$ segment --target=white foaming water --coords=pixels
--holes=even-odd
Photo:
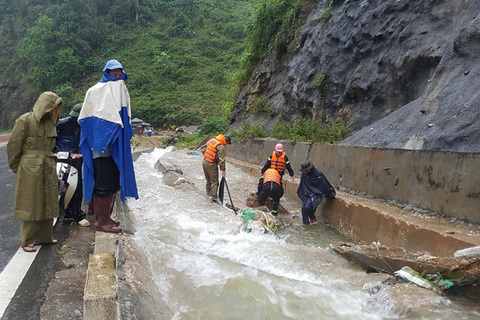
[[[243,221],[229,209],[208,202],[203,194],[204,184],[201,157],[167,148],[144,154],[135,162],[135,168],[140,199],[136,201],[129,201],[129,206],[137,220],[135,240],[147,255],[156,284],[165,302],[175,315],[174,319],[365,319],[405,318],[404,314],[396,314],[393,306],[384,306],[392,301],[383,298],[381,306],[375,306],[370,295],[358,285],[351,284],[346,275],[352,278],[364,273],[347,266],[314,244],[300,237],[294,241],[289,240],[288,230],[284,230],[280,236],[248,234],[238,232]],[[186,179],[193,182],[200,191],[182,191],[163,184],[162,174],[152,168],[159,158],[166,163],[174,164],[182,168]],[[227,166],[228,183],[236,186],[249,179],[240,169]],[[303,227],[292,227],[292,233],[300,233]],[[435,314],[436,319],[444,319],[442,312]]]

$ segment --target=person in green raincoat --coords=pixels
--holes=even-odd
[[[58,241],[52,238],[53,228],[53,218],[58,216],[59,212],[58,197],[58,180],[56,172],[56,162],[52,151],[55,146],[57,134],[56,125],[63,99],[53,92],[45,92],[40,95],[35,104],[32,111],[21,115],[16,121],[7,146],[7,153],[9,165],[16,175],[14,218],[22,221],[21,228],[21,244],[24,251],[29,252],[36,252],[36,245],[54,244]]]

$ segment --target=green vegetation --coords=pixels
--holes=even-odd
[[[328,88],[327,75],[322,73],[323,74],[317,74],[315,77],[313,81],[314,87],[318,88],[320,90],[324,90]]]
[[[139,141],[134,138],[133,137],[130,141],[131,146],[138,147],[140,145],[140,141]]]
[[[242,138],[263,138],[268,137],[268,133],[261,125],[253,124],[245,124],[240,131],[233,131],[229,132],[229,133],[231,137]]]
[[[69,247],[65,246],[64,245],[61,249],[57,249],[57,253],[60,255],[64,255],[70,252],[72,250]]]
[[[178,135],[177,137],[177,141],[178,141],[175,145],[175,146],[180,149],[187,148],[194,146],[196,146],[207,136],[205,135],[198,134],[194,135],[189,134],[187,135]]]
[[[223,133],[227,131],[229,123],[227,119],[225,117],[221,117],[209,116],[211,117],[207,117],[200,127],[200,129],[199,134],[204,136],[209,135],[215,135],[219,133]]]
[[[0,128],[9,128],[18,115],[28,110],[41,92],[47,90],[55,91],[65,99],[61,116],[66,116],[73,105],[83,100],[86,90],[101,78],[101,70],[107,60],[114,58],[123,63],[129,77],[127,81],[132,103],[132,116],[141,118],[160,129],[173,128],[182,125],[201,125],[198,135],[178,135],[178,144],[197,144],[207,135],[214,135],[228,130],[229,118],[239,88],[246,83],[254,69],[270,50],[280,56],[293,44],[309,9],[317,4],[316,0],[105,0],[0,0],[0,78],[11,91],[7,95],[13,99],[0,106]],[[234,137],[265,137],[270,135],[283,139],[318,141],[335,141],[349,134],[350,127],[327,117],[321,126],[309,119],[298,119],[291,123],[278,123],[270,134],[260,125],[247,124],[239,132],[231,132]],[[259,96],[246,112],[253,114],[277,114],[266,96]],[[313,81],[315,88],[324,89],[329,85],[325,74],[318,74]],[[319,19],[328,19],[332,11],[331,5],[319,14]]]
[[[271,136],[278,139],[299,141],[338,143],[353,133],[350,125],[343,122],[342,120],[336,119],[326,116],[322,124],[313,119],[303,118],[296,118],[292,123],[283,121],[276,123],[271,133]]]
[[[282,140],[305,141],[313,143],[338,143],[352,134],[351,125],[339,119],[335,119],[327,115],[322,123],[310,118],[298,118],[291,122],[281,121],[276,123],[272,131],[266,131],[261,125],[253,124],[244,124],[241,130],[236,130],[228,132],[231,137],[251,139],[252,138],[261,138],[272,137],[276,139]],[[176,142],[165,141],[166,144],[175,144],[177,148],[186,148],[196,146],[207,136],[225,132],[222,128],[220,119],[213,118],[205,120],[199,133],[195,135],[177,135]]]
[[[277,113],[276,112],[273,107],[269,102],[268,98],[264,96],[259,96],[255,101],[247,110],[248,113],[267,113],[273,116]]]
[[[57,92],[64,98],[65,106],[62,111],[62,116],[67,114],[71,106],[83,99],[86,89],[101,79],[101,70],[108,59],[115,58],[124,64],[128,76],[127,85],[130,92],[133,116],[141,118],[158,127],[200,124],[209,116],[227,117],[233,103],[234,94],[229,83],[232,74],[238,70],[238,57],[244,49],[244,26],[251,13],[253,0],[102,0],[0,0],[0,38],[2,45],[0,52],[0,77],[17,86],[26,95],[27,101],[33,102],[42,91],[49,90]],[[22,105],[23,109],[16,106],[9,107],[6,113],[16,113],[15,117],[30,107]],[[225,106],[226,101],[233,101]]]
[[[332,5],[329,5],[329,6],[320,11],[318,17],[318,22],[320,22],[328,20],[332,15]]]
[[[284,52],[289,45],[295,40],[303,24],[303,21],[299,21],[298,16],[300,8],[311,2],[316,2],[312,0],[257,0],[252,14],[246,26],[246,48],[242,55],[240,62],[242,69],[234,74],[233,84],[238,89],[247,82],[255,68],[267,52],[275,48],[278,54]]]

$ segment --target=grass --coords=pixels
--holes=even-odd
[[[194,147],[198,145],[207,135],[203,135],[199,134],[193,135],[189,134],[187,135],[181,135],[177,136],[178,142],[175,144],[176,148],[180,149]]]
[[[328,20],[332,15],[332,9],[333,11],[332,5],[329,5],[329,6],[325,8],[319,12],[318,19],[317,21],[320,22]]]
[[[70,252],[71,251],[70,248],[66,247],[68,246],[64,246],[60,249],[57,249],[57,253],[60,255],[64,255]]]
[[[316,75],[313,81],[314,87],[320,90],[324,90],[328,88],[328,85],[327,78],[326,74],[321,73]]]
[[[136,147],[140,146],[141,143],[139,143],[141,142],[135,139],[133,137],[130,141],[131,146]]]
[[[244,125],[241,130],[228,132],[229,133],[231,137],[242,138],[263,138],[268,137],[268,133],[261,125],[255,124],[244,124]]]
[[[269,102],[268,98],[264,96],[259,96],[255,101],[250,107],[251,108],[247,108],[247,113],[259,114],[260,113],[266,113],[272,116],[276,115],[276,112],[272,105]]]
[[[234,131],[230,133],[232,137],[245,138],[262,138],[270,136],[271,137],[282,140],[303,141],[325,143],[338,143],[350,135],[351,135],[352,131],[350,124],[346,123],[339,119],[335,119],[329,116],[326,116],[322,123],[314,119],[308,118],[297,118],[291,122],[281,121],[276,123],[273,129],[269,132],[259,125],[246,125],[239,131]]]

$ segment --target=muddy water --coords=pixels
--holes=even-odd
[[[240,233],[241,218],[235,215],[231,209],[207,202],[204,194],[204,182],[200,156],[169,149],[157,149],[152,153],[142,155],[135,163],[140,199],[128,203],[137,220],[135,240],[148,256],[150,267],[159,291],[174,315],[173,319],[384,319],[477,319],[480,314],[475,305],[464,301],[453,301],[423,289],[415,291],[417,297],[406,294],[397,295],[397,303],[392,298],[388,287],[379,284],[385,275],[370,275],[326,250],[329,243],[345,239],[333,230],[321,224],[314,226],[302,226],[299,221],[289,219],[292,225],[282,228],[277,236]],[[256,188],[256,179],[229,164],[227,170],[227,179],[235,206],[243,207],[246,196]],[[152,169],[159,158],[163,165],[176,165],[184,171],[183,177],[194,184],[198,190],[181,190],[162,184],[162,174]],[[291,214],[299,214],[294,202],[282,198],[282,203],[291,209]]]

